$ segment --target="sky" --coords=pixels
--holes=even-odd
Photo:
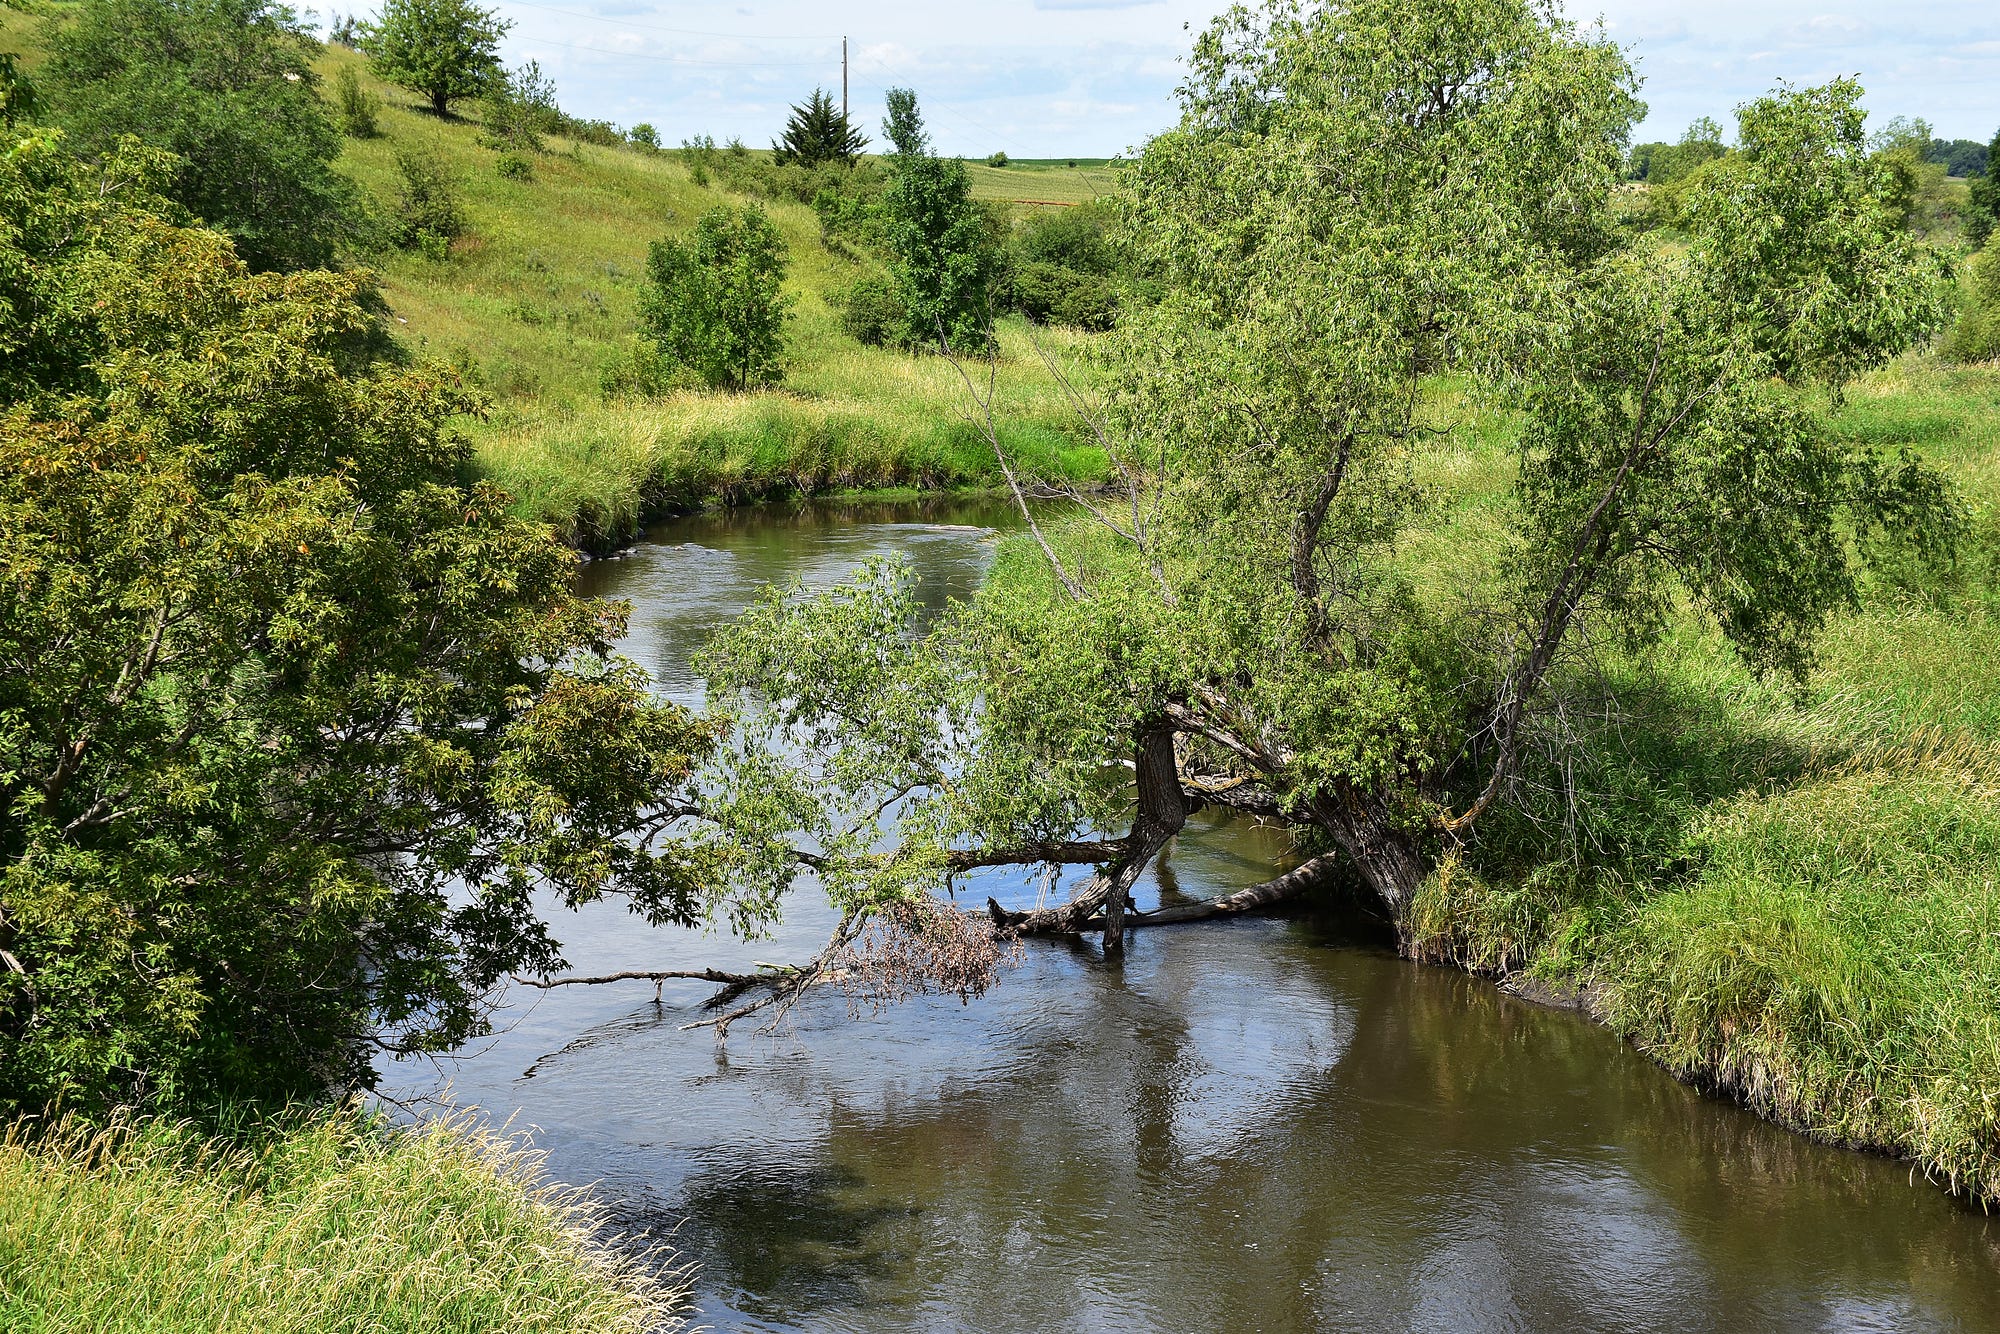
[[[840,95],[842,34],[849,38],[850,106],[866,132],[876,135],[885,87],[915,87],[940,153],[971,156],[1103,157],[1133,148],[1172,122],[1181,56],[1223,0],[983,0],[978,4],[909,0],[751,0],[703,4],[659,0],[484,0],[515,23],[502,48],[510,66],[533,58],[553,78],[566,111],[624,125],[651,122],[670,146],[699,133],[765,147],[781,130],[789,106],[820,85]],[[1572,0],[1571,18],[1601,22],[1638,64],[1650,113],[1638,137],[1672,140],[1698,115],[1731,124],[1730,109],[1783,80],[1812,84],[1840,74],[1859,75],[1875,122],[1898,115],[1923,117],[1941,137],[1989,140],[2000,126],[2000,3],[1995,0]]]

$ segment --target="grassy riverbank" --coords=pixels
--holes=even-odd
[[[95,1132],[69,1124],[31,1141],[15,1126],[0,1138],[0,1326],[14,1334],[330,1334],[334,1331],[393,1330],[401,1334],[635,1334],[674,1327],[680,1293],[650,1278],[596,1234],[596,1215],[578,1194],[540,1182],[534,1157],[489,1134],[435,1123],[420,1132],[390,1130],[352,1115],[325,1112],[257,1130],[250,1142],[215,1140],[159,1122]]]
[[[1640,706],[1603,726],[1591,772],[1579,775],[1582,826],[1605,853],[1597,867],[1481,877],[1454,863],[1432,881],[1413,914],[1411,945],[1420,956],[1498,974],[1521,971],[1581,995],[1598,1016],[1676,1074],[1823,1141],[1897,1153],[1952,1189],[2000,1201],[2000,369],[1949,369],[1915,358],[1862,384],[1839,419],[1853,438],[1917,451],[1943,467],[1962,489],[1970,517],[1969,541],[1955,570],[1929,574],[1893,555],[1871,577],[1860,605],[1829,628],[1818,668],[1803,694],[1752,679],[1702,628],[1684,623],[1671,633],[1665,667],[1611,666]]]

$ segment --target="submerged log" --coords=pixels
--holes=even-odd
[[[1341,853],[1327,853],[1312,859],[1278,877],[1219,898],[1169,906],[1149,912],[1119,914],[1122,929],[1182,924],[1254,912],[1283,903],[1328,880],[1342,863]],[[1010,913],[989,897],[988,910],[996,925],[1022,935],[1071,934],[1110,929],[1113,919],[1109,913],[1076,921],[1073,925],[1060,925],[1052,918]]]

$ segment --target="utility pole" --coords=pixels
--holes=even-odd
[[[843,68],[842,85],[843,91],[842,110],[843,122],[848,118],[848,38],[844,35],[842,40],[843,44],[843,51],[842,64]]]

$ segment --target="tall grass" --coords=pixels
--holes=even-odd
[[[333,1331],[394,1331],[398,1334],[634,1334],[679,1326],[672,1314],[685,1296],[599,1236],[599,1214],[579,1192],[543,1183],[536,1155],[462,1120],[397,1131],[355,1115],[325,1111],[260,1128],[253,1144],[208,1138],[182,1126],[148,1121],[93,1128],[68,1119],[43,1128],[19,1122],[0,1133],[0,1326],[12,1334],[320,1334]]]
[[[1968,541],[1953,569],[1923,569],[1888,547],[1868,574],[1862,605],[1836,618],[1822,638],[1819,665],[1802,693],[1751,677],[1712,630],[1684,619],[1639,660],[1608,664],[1628,711],[1593,738],[1578,768],[1574,818],[1591,842],[1591,856],[1534,866],[1491,846],[1448,861],[1417,898],[1404,925],[1414,954],[1497,974],[1526,969],[1572,988],[1604,1019],[1672,1071],[1820,1139],[1904,1155],[1952,1189],[2000,1203],[2000,656],[2000,373],[1910,358],[1858,385],[1835,422],[1856,443],[1923,454],[1954,478],[1969,515]]]
[[[1732,801],[1702,821],[1694,840],[1700,871],[1674,892],[1642,896],[1594,949],[1590,972],[1608,1022],[1675,1073],[1737,1096],[1757,1111],[1828,1142],[1889,1150],[1912,1158],[1949,1187],[2000,1201],[2000,787],[2000,748],[1970,734],[1935,732],[1891,752],[1771,794]]]

